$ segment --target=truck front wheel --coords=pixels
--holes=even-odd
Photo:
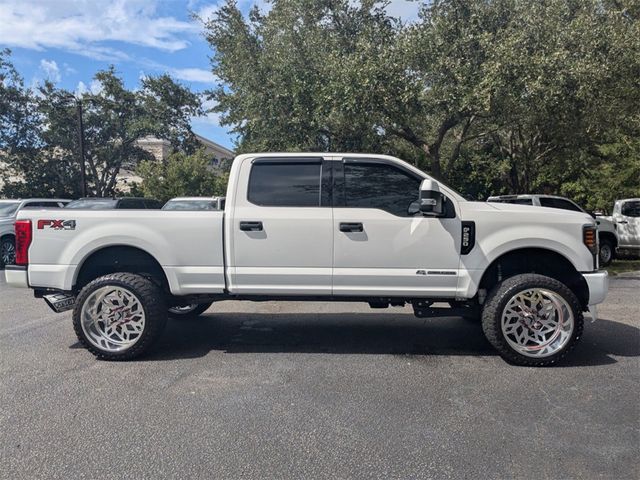
[[[578,299],[572,291],[562,283],[552,278],[536,274],[521,274],[507,279],[496,286],[487,298],[483,308],[482,321],[483,330],[488,340],[506,360],[514,364],[528,366],[546,366],[556,363],[572,349],[582,335],[583,325],[583,317]]]
[[[135,358],[147,352],[163,331],[167,318],[167,309],[164,297],[160,288],[147,278],[131,273],[114,273],[97,278],[83,288],[77,298],[73,313],[73,323],[76,334],[81,343],[98,358],[112,360],[126,360]]]

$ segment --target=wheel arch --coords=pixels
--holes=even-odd
[[[151,279],[165,291],[169,292],[169,283],[166,273],[155,257],[141,248],[129,245],[109,245],[97,249],[88,254],[78,266],[73,283],[73,290],[77,292],[94,279],[111,273],[124,272],[139,274]]]
[[[491,263],[484,271],[479,284],[479,289],[483,289],[489,292],[500,282],[506,279],[522,273],[536,273],[556,279],[564,284],[575,293],[583,308],[587,308],[589,296],[588,286],[584,278],[577,270],[571,261],[565,256],[553,250],[538,247],[534,248],[518,248],[504,253],[495,259]]]
[[[606,239],[612,242],[614,249],[617,248],[618,244],[618,240],[616,236],[611,232],[608,231],[598,232],[599,239]]]

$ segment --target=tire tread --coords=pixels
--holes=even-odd
[[[549,366],[555,364],[565,357],[573,348],[582,335],[584,324],[584,318],[580,304],[575,294],[564,284],[553,278],[538,274],[520,274],[509,278],[498,284],[489,294],[485,302],[482,314],[482,327],[488,341],[499,353],[504,359],[513,364],[524,366]],[[574,316],[574,331],[568,344],[559,352],[549,357],[540,358],[528,357],[520,354],[513,350],[508,344],[502,333],[501,326],[501,315],[506,302],[519,290],[536,287],[546,288],[560,293],[571,306]]]
[[[83,346],[98,358],[104,360],[130,360],[138,357],[148,352],[163,332],[167,319],[167,309],[164,296],[160,288],[150,280],[140,275],[124,272],[118,272],[99,277],[86,285],[77,297],[73,312],[73,324],[76,335]],[[81,315],[82,305],[91,292],[98,288],[107,285],[116,285],[131,289],[140,300],[145,312],[145,330],[139,340],[130,348],[122,352],[106,352],[96,347],[86,339],[81,324]]]

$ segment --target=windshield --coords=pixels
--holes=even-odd
[[[78,209],[101,210],[106,210],[115,208],[117,201],[116,199],[108,199],[97,198],[93,199],[79,199],[71,202],[63,208],[70,209]]]
[[[11,216],[15,213],[19,206],[20,202],[0,202],[0,217],[7,217]]]
[[[162,210],[172,210],[195,211],[212,210],[216,210],[216,201],[208,199],[204,200],[170,200],[163,206]]]

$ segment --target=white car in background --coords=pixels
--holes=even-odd
[[[225,197],[176,197],[167,201],[162,208],[162,210],[198,211],[203,210],[224,210],[225,201]]]
[[[619,248],[632,251],[637,254],[640,254],[640,198],[627,199],[617,200],[614,204],[612,219],[618,235],[619,241]]]
[[[526,205],[530,205],[588,213],[573,201],[566,198],[557,196],[540,194],[522,194],[520,195],[512,195],[492,196],[487,199],[488,202],[508,203]],[[605,266],[609,265],[615,256],[615,252],[619,245],[618,232],[612,220],[602,217],[594,217],[598,228],[599,246],[599,258],[600,266]]]
[[[17,214],[20,210],[25,209],[61,208],[71,201],[67,199],[44,199],[32,198],[30,199],[14,199],[0,200],[0,268],[14,263],[15,259],[15,237],[14,226]]]

